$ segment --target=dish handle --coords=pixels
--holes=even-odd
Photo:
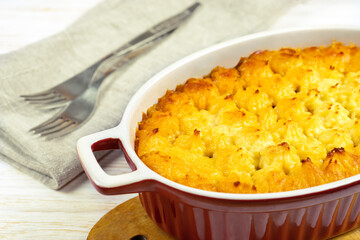
[[[152,183],[154,182],[150,175],[145,168],[134,163],[131,159],[127,158],[129,164],[133,171],[119,175],[109,175],[102,169],[94,155],[94,151],[117,149],[122,149],[122,145],[121,140],[118,135],[119,130],[115,128],[110,129],[99,132],[80,138],[77,143],[77,153],[83,168],[89,179],[95,187],[100,193],[108,195],[128,193],[133,193],[145,191],[151,191]],[[126,154],[123,149],[124,155]]]

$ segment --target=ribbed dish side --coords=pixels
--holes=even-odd
[[[305,240],[314,239],[326,239],[343,233],[359,226],[360,226],[360,201],[359,194],[352,195],[339,199],[307,207],[274,212],[254,213],[251,208],[246,212],[216,211],[209,209],[205,209],[200,206],[194,207],[180,201],[171,200],[158,193],[150,192],[140,193],[141,202],[151,219],[165,231],[179,239],[189,240],[216,239],[239,239],[243,240],[254,239],[272,239],[276,240],[283,239]]]

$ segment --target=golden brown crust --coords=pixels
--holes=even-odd
[[[205,78],[191,78],[174,90],[170,90],[153,106],[144,115],[136,134],[136,152],[146,165],[165,177],[182,184],[197,188],[213,191],[239,193],[261,193],[293,190],[315,186],[345,178],[360,173],[360,124],[358,120],[360,116],[360,49],[354,45],[345,46],[337,41],[326,47],[310,47],[302,49],[283,48],[275,51],[257,51],[246,58],[242,58],[234,68],[215,67]]]

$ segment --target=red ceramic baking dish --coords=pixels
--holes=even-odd
[[[178,239],[326,239],[345,232],[360,226],[360,183],[360,175],[327,184],[305,189],[285,192],[258,194],[235,194],[206,191],[184,186],[163,177],[151,170],[139,159],[134,150],[135,134],[138,122],[142,120],[142,114],[162,96],[167,89],[173,89],[179,84],[184,83],[189,77],[201,77],[210,72],[213,67],[220,65],[227,67],[234,67],[240,58],[260,49],[278,49],[282,47],[302,47],[328,45],[334,40],[340,41],[345,44],[352,43],[360,45],[360,28],[333,27],[331,28],[301,29],[260,33],[231,40],[195,53],[171,65],[153,77],[133,96],[126,109],[120,124],[116,127],[81,138],[77,144],[77,151],[85,172],[98,191],[104,194],[118,194],[138,192],[142,205],[150,217],[161,228]],[[129,165],[133,171],[125,174],[114,176],[106,174],[98,163],[92,152],[106,149],[122,149]]]

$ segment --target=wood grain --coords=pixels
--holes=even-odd
[[[103,217],[97,222],[90,232],[87,240],[128,240],[136,237],[137,236],[144,236],[148,240],[170,240],[174,239],[164,232],[150,219],[141,205],[139,198],[136,197],[120,205],[113,209]]]
[[[359,240],[360,238],[360,228],[356,228],[358,229],[355,229],[347,233],[340,235],[331,239],[335,240]]]
[[[55,240],[85,240],[90,230],[99,219],[113,208],[125,201],[136,196],[136,194],[129,194],[113,196],[106,196],[98,193],[84,174],[79,176],[69,184],[59,191],[49,189],[29,176],[22,173],[0,160],[0,239],[23,240],[25,239],[34,240],[50,239]],[[101,161],[102,167],[110,174],[119,174],[130,171],[126,163],[121,152],[115,151]]]
[[[0,53],[6,53],[35,42],[41,39],[55,34],[64,29],[77,19],[89,9],[93,7],[102,0],[60,0],[62,1],[54,0],[0,0]]]

